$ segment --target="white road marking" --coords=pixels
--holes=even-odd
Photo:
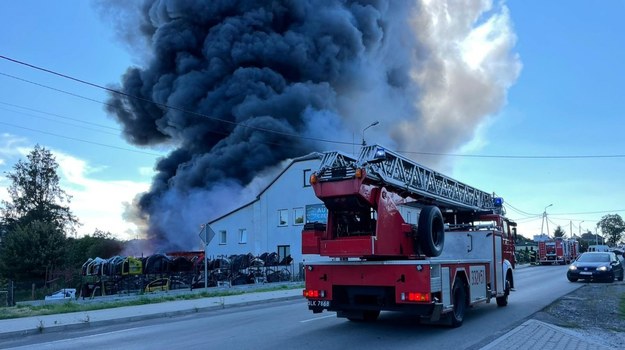
[[[325,318],[336,317],[336,313],[335,313],[333,314],[332,314],[325,316],[318,317],[310,319],[300,321],[300,323],[304,323],[314,321],[325,319]]]

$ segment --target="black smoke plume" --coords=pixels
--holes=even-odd
[[[119,31],[145,63],[127,70],[118,89],[125,94],[111,96],[108,110],[123,126],[123,135],[129,142],[139,146],[172,147],[172,151],[157,163],[155,176],[149,192],[142,194],[136,204],[137,213],[146,223],[147,237],[157,250],[189,249],[196,244],[199,225],[240,203],[240,195],[257,177],[285,160],[326,149],[340,149],[350,152],[360,143],[361,130],[375,120],[381,120],[380,126],[368,130],[367,135],[390,147],[413,146],[423,147],[437,143],[436,151],[447,150],[471,139],[472,133],[461,127],[449,134],[450,142],[443,142],[426,132],[433,122],[427,119],[418,102],[428,95],[427,82],[420,80],[424,73],[442,72],[436,79],[446,79],[445,67],[433,46],[428,13],[441,10],[405,0],[256,0],[227,0],[185,1],[150,0],[141,2],[100,2],[100,9],[116,16]],[[473,9],[478,14],[485,9]],[[486,108],[479,117],[490,111]],[[494,103],[501,105],[501,97]]]

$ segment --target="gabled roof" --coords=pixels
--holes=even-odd
[[[208,223],[209,225],[225,217],[230,215],[251,205],[259,200],[262,194],[268,190],[293,164],[304,161],[312,160],[316,159],[321,160],[324,154],[317,152],[313,152],[307,155],[295,158],[291,162],[263,189],[259,192],[255,199],[219,217],[212,220]]]

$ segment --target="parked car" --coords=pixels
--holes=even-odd
[[[45,296],[45,300],[64,300],[71,299],[75,298],[76,294],[76,289],[74,288],[65,288],[60,290],[59,290],[49,295]]]
[[[622,282],[624,278],[624,269],[623,264],[614,252],[585,252],[578,257],[573,263],[571,263],[567,272],[568,281],[575,282],[580,279],[589,280],[605,280],[603,281],[613,282],[615,278]]]
[[[158,291],[168,291],[170,288],[170,279],[168,278],[159,278],[147,284],[148,285],[144,288],[146,293]]]

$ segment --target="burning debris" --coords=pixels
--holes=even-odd
[[[474,137],[474,130],[486,116],[494,114],[504,104],[506,91],[519,74],[520,64],[511,51],[514,41],[505,6],[486,1],[466,3],[396,0],[294,1],[261,1],[243,0],[183,1],[147,0],[142,2],[100,2],[101,10],[116,21],[119,31],[145,62],[141,67],[131,67],[124,75],[119,89],[127,95],[111,95],[108,110],[122,125],[124,137],[135,145],[152,147],[165,146],[174,149],[156,164],[157,172],[149,192],[142,194],[136,203],[138,218],[147,224],[147,236],[156,251],[192,248],[199,225],[243,203],[245,188],[262,172],[270,171],[282,161],[316,151],[336,149],[352,152],[359,143],[355,136],[374,120],[380,120],[380,126],[368,130],[368,137],[393,149],[430,152],[446,152],[463,145]]]

